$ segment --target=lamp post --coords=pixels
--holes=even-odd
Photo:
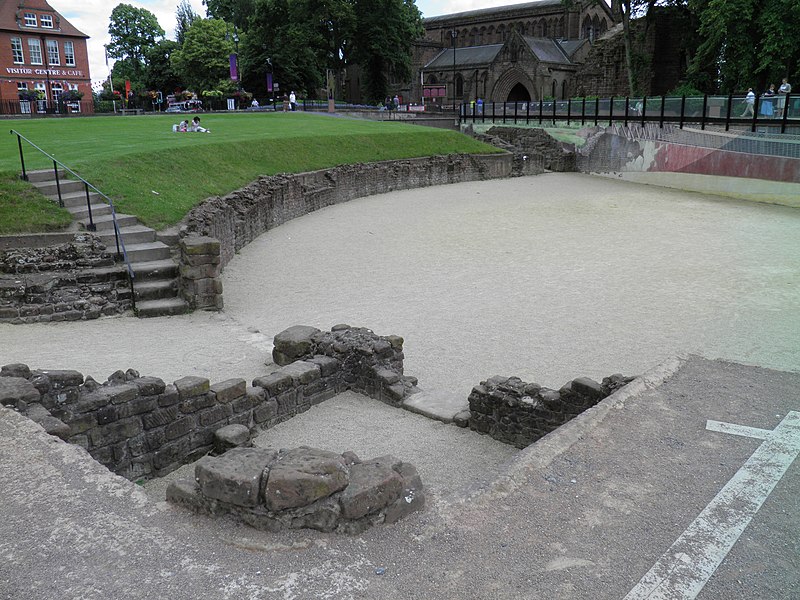
[[[453,54],[453,104],[454,112],[456,109],[456,40],[458,33],[454,28],[450,32],[452,42]]]

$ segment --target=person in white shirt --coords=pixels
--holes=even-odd
[[[742,118],[748,116],[754,116],[754,105],[756,96],[752,88],[748,88],[748,91],[745,100],[746,105],[743,113],[741,116]]]
[[[294,91],[291,91],[289,97],[289,101],[291,110],[294,111],[297,109],[296,100],[296,96]]]

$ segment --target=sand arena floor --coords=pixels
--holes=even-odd
[[[242,250],[223,272],[225,312],[150,319],[110,318],[86,322],[0,327],[0,364],[24,362],[35,368],[73,368],[103,381],[113,370],[131,368],[169,381],[194,373],[216,381],[238,376],[249,379],[267,371],[272,336],[294,323],[326,328],[340,322],[369,327],[379,334],[399,334],[405,338],[406,369],[428,393],[466,399],[472,385],[494,374],[515,375],[553,388],[581,375],[597,378],[616,372],[636,374],[672,355],[689,352],[786,370],[800,369],[800,254],[800,211],[575,174],[547,174],[542,176],[434,187],[375,196],[320,210],[270,231]]]

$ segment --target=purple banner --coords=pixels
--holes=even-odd
[[[237,54],[230,54],[229,61],[230,59],[230,79],[233,81],[238,81]]]
[[[267,73],[266,75],[266,79],[267,91],[271,93],[272,91],[273,93],[273,74],[271,73]]]

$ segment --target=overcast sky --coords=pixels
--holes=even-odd
[[[109,42],[108,27],[111,12],[120,2],[149,10],[155,15],[168,38],[173,39],[176,20],[175,13],[180,0],[126,0],[122,2],[114,0],[56,0],[48,0],[50,5],[69,20],[77,28],[90,37],[88,41],[88,50],[92,82],[98,82],[107,78],[109,70],[105,63],[104,52],[104,45]],[[515,4],[531,0],[417,0],[417,6],[426,17],[482,8]],[[198,15],[205,16],[205,8],[201,0],[189,0]]]

